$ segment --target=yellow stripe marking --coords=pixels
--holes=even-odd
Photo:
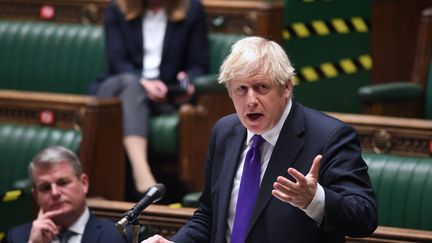
[[[326,63],[322,63],[320,66],[321,69],[324,74],[327,78],[331,78],[336,77],[338,76],[338,72],[334,65],[328,62]]]
[[[345,23],[343,19],[337,18],[331,20],[332,24],[337,32],[340,33],[347,33],[349,32],[349,28],[348,27]]]
[[[351,20],[352,23],[357,32],[366,32],[368,31],[368,27],[363,19],[359,17],[352,17]]]
[[[182,204],[180,203],[171,203],[173,204],[169,204],[169,208],[182,208]]]
[[[287,40],[291,39],[291,35],[290,35],[289,31],[285,30],[284,29],[282,33],[283,39]]]
[[[6,192],[5,196],[3,197],[3,201],[6,202],[15,200],[22,194],[21,190],[13,190],[15,191],[10,191]]]
[[[307,81],[315,81],[319,79],[319,77],[315,70],[311,67],[305,67],[301,69],[301,72]]]
[[[341,59],[343,60],[339,60],[341,61],[339,62],[342,68],[345,72],[345,73],[350,74],[354,73],[358,70],[357,69],[355,65],[352,60],[348,59]]]
[[[301,37],[306,37],[310,36],[310,33],[307,28],[305,24],[298,22],[292,24],[293,28],[293,29],[298,36]]]
[[[363,55],[359,56],[359,61],[365,70],[370,70],[372,67],[372,60],[370,55]]]
[[[300,81],[298,77],[296,76],[295,75],[292,79],[292,81],[293,85],[297,85],[300,84]]]
[[[316,31],[318,35],[326,35],[330,34],[330,31],[326,25],[324,21],[318,20],[314,20],[316,21],[312,21],[312,25],[315,30]]]

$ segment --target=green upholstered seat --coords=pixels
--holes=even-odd
[[[27,167],[33,157],[41,150],[49,146],[56,145],[64,146],[77,153],[82,137],[80,132],[70,129],[58,129],[50,127],[32,126],[8,124],[0,124],[0,152],[1,156],[0,175],[0,194],[17,188],[22,189],[27,193],[13,201],[0,202],[0,218],[9,220],[0,220],[0,232],[5,231],[11,226],[29,221],[33,216],[33,209],[32,197],[28,188],[21,188],[30,185],[22,182],[28,179]]]
[[[432,230],[432,158],[402,156],[382,155],[378,154],[364,153],[364,158],[369,167],[369,172],[373,186],[378,198],[379,225],[427,230]]]
[[[60,93],[87,94],[90,82],[103,72],[106,65],[102,27],[86,25],[63,24],[40,22],[9,21],[1,20],[0,25],[0,67],[0,88],[5,89],[39,91]]]

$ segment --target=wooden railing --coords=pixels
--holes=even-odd
[[[194,208],[172,208],[162,205],[151,205],[144,210],[138,219],[140,224],[148,225],[155,233],[168,237],[172,236],[179,228],[183,226],[192,215],[195,210]],[[428,231],[379,226],[371,237],[364,238],[351,238],[347,237],[347,242],[351,242],[355,243],[360,242],[384,242],[391,243],[414,242],[432,242],[432,231]],[[99,217],[101,217],[116,221],[120,220],[125,212],[134,206],[135,204],[127,202],[111,201],[96,199],[88,199],[87,201],[92,213]]]

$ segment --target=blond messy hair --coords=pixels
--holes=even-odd
[[[218,82],[224,84],[228,87],[229,82],[234,79],[252,76],[260,74],[267,75],[273,83],[278,84],[281,88],[285,88],[287,84],[291,84],[291,80],[295,73],[293,68],[287,55],[281,46],[275,42],[261,37],[247,37],[238,41],[231,47],[231,51],[224,61],[220,68],[220,72]]]

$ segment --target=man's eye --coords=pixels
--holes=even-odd
[[[267,93],[268,89],[269,91],[269,86],[262,84],[258,85],[256,88],[258,93],[263,94]]]
[[[57,186],[64,186],[68,185],[71,181],[67,179],[62,179],[56,182]]]
[[[44,184],[37,186],[37,190],[40,192],[47,192],[51,190],[51,185],[47,184]]]
[[[246,86],[241,86],[237,88],[236,87],[235,93],[238,95],[244,95],[246,94],[248,89],[247,88]]]

